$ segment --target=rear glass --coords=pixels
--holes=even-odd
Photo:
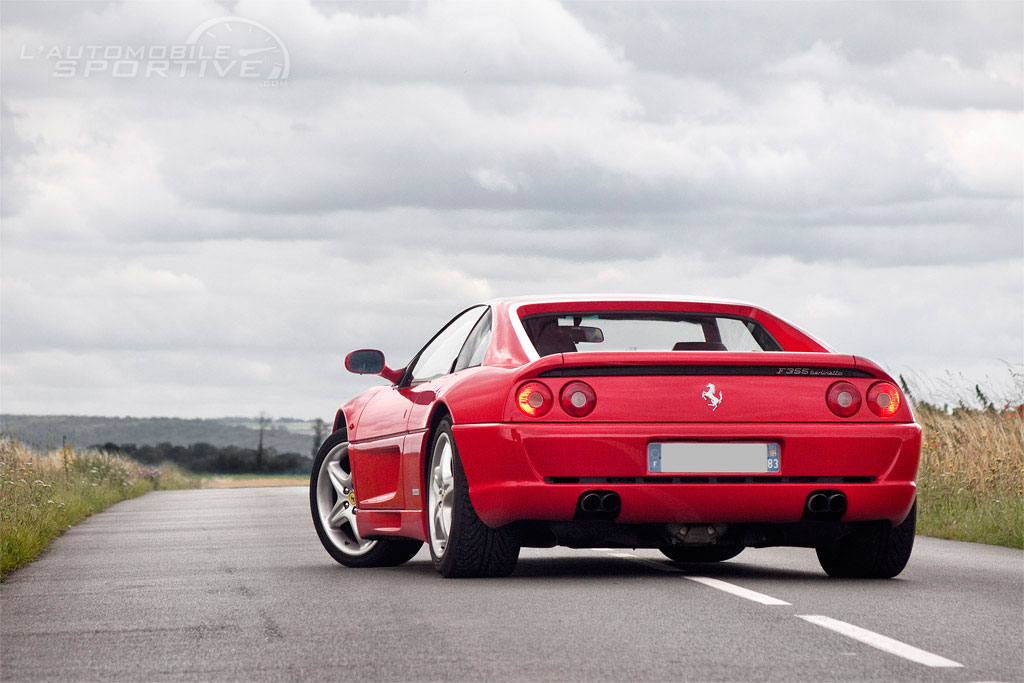
[[[522,319],[526,332],[540,356],[562,353],[585,352],[675,351],[724,351],[743,352],[782,351],[781,347],[758,322],[745,317],[654,311],[559,313],[531,315]]]

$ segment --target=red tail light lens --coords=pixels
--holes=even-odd
[[[852,384],[848,382],[842,381],[832,384],[829,388],[826,395],[826,401],[829,408],[836,415],[842,417],[849,417],[853,415],[860,409],[862,401],[859,390]]]
[[[881,417],[890,417],[896,413],[899,409],[901,404],[901,399],[900,394],[896,386],[888,382],[879,382],[871,386],[867,394],[867,402],[870,409],[873,413]]]
[[[578,381],[573,381],[564,386],[560,395],[560,403],[564,411],[572,417],[583,417],[591,413],[596,406],[596,393],[588,384]]]
[[[553,403],[553,398],[549,389],[544,385],[538,382],[527,382],[519,388],[516,394],[516,403],[519,409],[526,415],[530,417],[541,417],[549,411]]]

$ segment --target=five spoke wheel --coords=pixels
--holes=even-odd
[[[354,486],[346,431],[338,430],[323,443],[313,464],[309,490],[311,510],[315,529],[325,549],[337,562],[350,567],[378,567],[402,564],[413,557],[423,547],[420,540],[392,537],[365,539],[359,531],[356,517],[358,500]]]
[[[350,468],[348,468],[348,444],[344,441],[331,449],[320,464],[316,487],[316,506],[325,534],[340,551],[349,556],[358,556],[364,554],[374,547],[375,541],[363,539],[359,534],[356,518],[356,498]]]

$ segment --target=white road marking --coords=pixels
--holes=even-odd
[[[746,599],[765,605],[779,605],[786,606],[791,604],[768,595],[747,589],[721,580],[708,577],[698,576],[685,576],[686,579],[700,583]]]
[[[684,573],[684,578],[765,605],[780,605],[784,606],[792,604],[767,595],[720,580],[708,577],[686,575],[683,570],[668,564],[626,553],[612,552],[612,556],[636,561],[661,571],[670,572]]]
[[[610,554],[614,557],[632,560],[653,568],[666,572],[677,572],[681,571],[676,568],[663,563],[626,553],[618,553],[614,552]]]
[[[857,626],[825,616],[817,615],[796,615],[802,619],[834,631],[881,650],[930,667],[963,667],[964,665],[882,635]]]

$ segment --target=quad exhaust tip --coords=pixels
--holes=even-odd
[[[618,494],[614,492],[600,491],[592,491],[583,493],[578,501],[578,509],[588,516],[598,518],[610,518],[616,516],[621,509],[621,500]]]
[[[847,506],[847,499],[845,494],[839,491],[818,491],[810,494],[807,499],[805,506],[805,514],[812,517],[835,518],[841,517],[846,512]]]

